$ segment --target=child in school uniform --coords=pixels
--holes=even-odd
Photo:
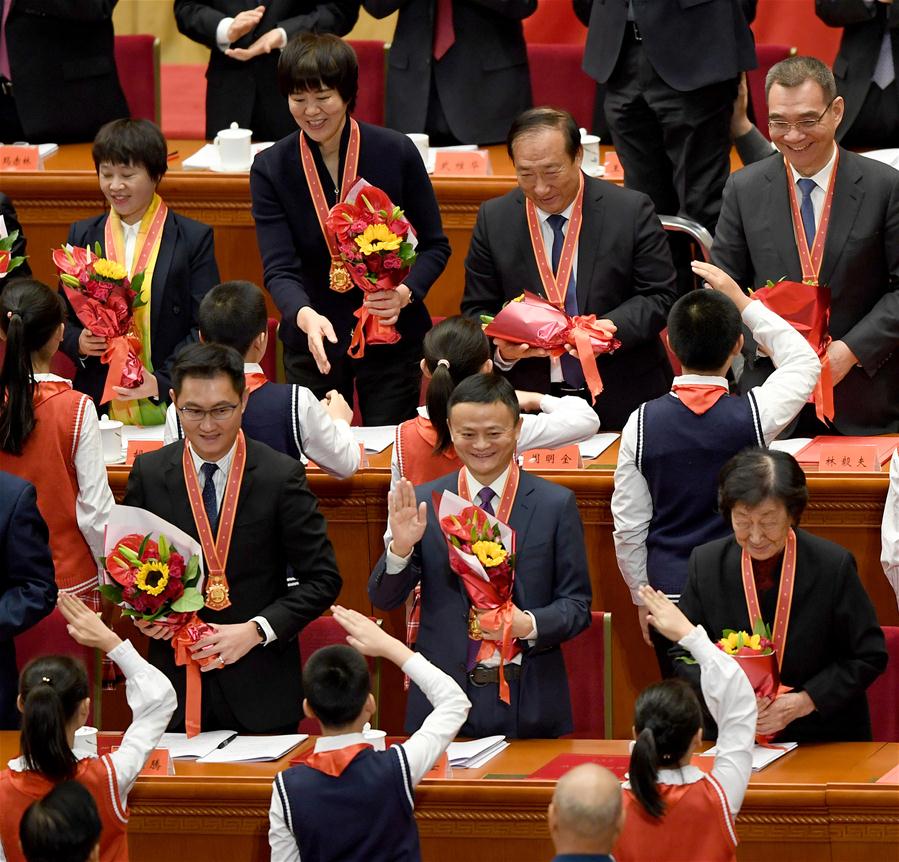
[[[22,755],[10,761],[0,776],[0,862],[25,862],[19,838],[19,824],[26,809],[36,800],[42,798],[59,782],[74,779],[86,787],[94,798],[103,827],[100,843],[100,862],[128,862],[127,798],[148,756],[157,746],[176,707],[176,693],[166,677],[139,655],[129,641],[123,641],[103,623],[99,616],[78,599],[60,591],[58,603],[72,637],[81,644],[104,651],[119,666],[126,678],[126,696],[134,717],[117,750],[98,758],[96,753],[76,747],[76,731],[85,724],[91,704],[84,665],[68,656],[45,656],[34,659],[23,669],[20,679],[18,705],[22,713],[21,746]]]
[[[711,642],[701,626],[693,626],[674,604],[660,592],[643,585],[639,595],[648,610],[648,621],[666,637],[690,651],[700,668],[704,700],[719,726],[717,750],[710,775],[689,763],[702,738],[702,712],[694,690],[682,680],[670,679],[650,686],[641,693],[635,705],[634,731],[635,741],[624,791],[625,825],[612,852],[616,862],[640,862],[657,857],[662,846],[666,862],[735,862],[737,840],[734,826],[751,774],[757,714],[756,699],[747,677],[736,661]]]
[[[672,645],[646,624],[646,609],[639,600],[639,588],[646,583],[677,601],[687,577],[687,564],[692,548],[730,533],[716,510],[718,470],[734,455],[749,446],[766,446],[791,423],[811,395],[820,373],[820,361],[803,336],[760,302],[750,300],[724,271],[708,263],[693,261],[693,271],[714,289],[691,291],[676,302],[668,317],[668,342],[683,367],[670,392],[639,407],[630,415],[622,433],[611,504],[614,526],[613,536],[619,568],[633,598],[645,643],[654,647],[663,678],[674,675],[668,651]],[[771,357],[777,370],[760,386],[740,397],[730,397],[726,374],[743,347],[742,324],[748,327],[757,343]]]
[[[303,672],[304,713],[320,721],[322,733],[307,761],[278,774],[274,782],[270,814],[269,838],[272,862],[324,862],[353,859],[369,862],[411,862],[421,859],[413,799],[416,786],[453,739],[467,717],[471,705],[460,687],[448,676],[358,612],[334,606],[334,618],[346,629],[349,647],[334,645],[317,650],[309,659]],[[370,689],[369,671],[363,656],[380,656],[399,666],[424,692],[435,709],[409,739],[384,751],[376,751],[364,740],[363,727],[377,709]]]
[[[309,389],[299,385],[268,381],[260,364],[268,343],[266,306],[262,292],[255,284],[245,281],[230,281],[218,285],[208,292],[200,304],[198,318],[201,341],[231,346],[244,357],[244,370],[249,396],[242,420],[242,428],[247,436],[295,458],[306,457],[327,473],[339,479],[347,478],[355,473],[361,461],[359,446],[350,430],[352,409],[337,391],[332,389],[321,403]],[[184,437],[177,408],[170,403],[165,418],[164,442],[168,444]]]

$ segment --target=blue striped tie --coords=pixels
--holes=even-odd
[[[207,462],[202,465],[201,470],[204,476],[204,484],[202,492],[202,498],[204,506],[213,536],[217,534],[219,512],[216,492],[213,480],[213,476],[219,468],[217,464]]]
[[[551,253],[551,261],[553,273],[557,273],[565,238],[563,228],[568,219],[560,214],[554,214],[547,217],[547,222],[553,231],[553,243]],[[560,357],[563,376],[566,383],[573,388],[580,388],[584,386],[585,380],[579,360],[566,353]],[[576,286],[572,270],[567,287],[565,297],[565,313],[572,317],[578,315]]]

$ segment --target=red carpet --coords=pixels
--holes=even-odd
[[[162,129],[168,139],[202,139],[205,135],[205,95],[206,89],[205,66],[200,64],[163,64],[161,70]]]

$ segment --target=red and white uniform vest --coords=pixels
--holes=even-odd
[[[396,430],[395,445],[398,464],[401,476],[408,479],[415,485],[423,484],[460,469],[462,464],[451,444],[441,455],[435,455],[433,451],[437,438],[436,432],[429,420],[421,416],[417,416],[398,425]]]
[[[665,805],[665,811],[660,819],[650,816],[629,789],[624,789],[625,825],[613,850],[614,858],[619,862],[644,862],[649,859],[663,858],[668,862],[699,860],[703,862],[736,862],[736,835],[726,796],[719,783],[710,775],[704,774],[702,779],[690,784],[676,785],[659,784],[658,788]]]
[[[121,804],[114,766],[108,756],[100,758],[86,758],[79,761],[75,778],[89,791],[96,802],[102,826],[100,842],[100,862],[128,862],[127,824],[129,811]],[[0,839],[6,859],[10,862],[26,862],[19,843],[19,824],[26,809],[35,801],[46,795],[53,787],[53,783],[38,773],[28,770],[20,772],[7,768],[0,776]]]

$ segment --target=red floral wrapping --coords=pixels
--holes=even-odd
[[[560,356],[566,352],[565,344],[573,344],[576,348],[583,372],[594,402],[597,396],[602,392],[603,386],[596,362],[596,354],[611,353],[621,345],[610,330],[598,324],[596,315],[581,315],[571,317],[543,298],[526,291],[522,300],[509,302],[486,326],[484,332],[491,337],[548,350],[554,356]]]
[[[69,256],[64,248],[53,250],[52,259],[59,273],[71,276],[81,283],[80,290],[61,279],[60,283],[79,321],[94,334],[107,339],[107,348],[100,361],[109,365],[101,403],[105,403],[118,397],[111,387],[135,388],[143,382],[143,367],[140,360],[141,342],[132,329],[132,308],[134,295],[127,281],[117,285],[90,279],[90,263],[97,257],[89,249],[72,248]]]
[[[827,349],[831,341],[829,326],[831,295],[829,288],[819,285],[784,280],[764,287],[752,293],[752,298],[760,300],[765,306],[780,316],[804,336],[821,360],[822,370],[811,399],[816,406],[816,414],[821,421],[833,420],[834,412],[832,374],[827,356]]]
[[[757,697],[765,697],[774,700],[781,694],[790,690],[781,686],[776,653],[773,651],[767,654],[762,654],[745,648],[733,656],[746,675]],[[756,740],[759,745],[768,745],[775,735],[765,735],[757,734]]]
[[[186,666],[185,723],[186,734],[188,738],[195,736],[201,731],[201,710],[202,688],[200,669],[217,660],[218,656],[209,656],[199,659],[193,656],[191,649],[200,639],[214,632],[213,628],[199,619],[196,614],[192,614],[188,623],[179,625],[171,642],[175,653],[176,666]]]

